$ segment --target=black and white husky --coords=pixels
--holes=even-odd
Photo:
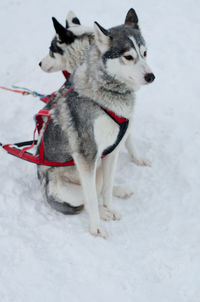
[[[49,54],[43,58],[39,64],[42,70],[46,72],[54,72],[64,70],[68,70],[71,74],[77,66],[83,61],[90,46],[93,41],[94,37],[94,33],[92,28],[86,27],[80,24],[79,20],[71,10],[67,15],[66,22],[66,26],[64,27],[53,17],[53,23],[56,33],[56,35],[51,42],[49,50]]]
[[[51,161],[65,162],[72,159],[76,162],[74,167],[54,167],[38,166],[38,174],[45,197],[49,204],[54,208],[64,213],[73,213],[81,210],[84,205],[89,215],[90,225],[90,231],[93,235],[107,237],[107,233],[102,224],[100,218],[107,220],[120,220],[120,214],[112,206],[112,192],[115,169],[120,147],[127,138],[132,118],[135,98],[135,91],[139,89],[141,85],[151,83],[155,78],[146,62],[147,50],[138,25],[138,18],[134,10],[130,9],[125,20],[125,24],[106,30],[95,21],[94,28],[95,40],[82,64],[74,72],[72,78],[73,89],[65,95],[58,96],[56,106],[52,111],[52,116],[44,134],[45,159]],[[120,126],[102,109],[106,108],[117,115],[129,119],[128,131],[113,152],[102,159],[103,152],[117,141]],[[102,206],[98,205],[98,198],[102,198]]]
[[[39,64],[42,70],[46,72],[55,72],[63,70],[67,70],[71,73],[83,62],[85,58],[89,48],[93,41],[94,37],[94,29],[81,25],[80,21],[74,12],[70,11],[67,15],[66,22],[66,26],[64,27],[53,17],[53,22],[56,34],[50,45],[49,54],[44,57]],[[130,134],[126,140],[125,145],[128,151],[132,161],[137,165],[142,166],[152,166],[150,161],[140,157],[134,144]]]

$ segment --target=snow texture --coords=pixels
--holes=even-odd
[[[54,33],[51,17],[55,16],[63,24],[68,10],[73,9],[85,25],[91,25],[95,20],[107,28],[123,23],[126,13],[133,5],[139,15],[142,31],[148,45],[148,62],[156,76],[156,82],[138,91],[135,112],[135,121],[132,131],[135,142],[141,154],[152,161],[152,168],[135,166],[130,160],[125,148],[121,151],[117,171],[116,182],[131,185],[135,193],[129,200],[114,199],[115,205],[123,215],[122,221],[104,222],[110,235],[107,240],[92,237],[88,231],[88,218],[86,212],[76,216],[65,216],[55,212],[44,203],[41,195],[34,165],[15,158],[0,149],[0,301],[5,302],[93,302],[121,301],[130,302],[200,302],[200,296],[200,155],[200,109],[199,60],[200,44],[199,40],[200,24],[199,14],[200,2],[196,0],[138,0],[132,1],[106,0],[97,1],[87,0],[60,1],[18,0],[0,0],[0,52],[1,56],[0,85],[9,86],[13,84],[30,88],[47,94],[59,88],[64,81],[62,74],[49,74],[42,72],[38,65],[39,61],[47,54],[49,45]],[[0,129],[0,139],[3,143],[27,140],[31,139],[34,125],[33,116],[42,106],[41,102],[31,96],[24,96],[1,90],[0,95],[1,116]]]

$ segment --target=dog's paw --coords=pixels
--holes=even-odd
[[[113,195],[116,197],[126,199],[132,196],[134,193],[130,187],[122,185],[117,185],[119,186],[114,186],[113,189]]]
[[[152,162],[151,161],[146,159],[140,158],[131,157],[133,163],[139,166],[146,166],[151,167],[152,166]]]
[[[90,228],[90,232],[93,236],[98,237],[96,236],[106,239],[108,238],[108,234],[104,227],[101,225],[97,226],[95,225],[91,225]]]
[[[106,220],[104,221],[116,220],[120,220],[121,218],[121,214],[119,212],[112,208],[112,209],[106,207],[102,205],[99,206],[99,211],[101,219]]]

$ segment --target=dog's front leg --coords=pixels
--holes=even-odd
[[[116,165],[118,157],[119,152],[117,148],[115,151],[108,155],[102,160],[103,174],[103,189],[102,191],[103,205],[100,209],[100,214],[102,219],[107,220],[119,220],[122,216],[113,208],[112,203],[112,196],[113,188],[114,176],[116,168]]]
[[[133,142],[133,140],[130,134],[129,134],[126,140],[125,145],[131,158],[131,159],[136,165],[141,166],[151,166],[151,161],[150,161],[146,159],[140,158],[140,156],[139,156],[135,146]]]
[[[104,238],[107,238],[107,232],[106,232],[101,224],[99,213],[98,202],[96,187],[96,161],[92,162],[88,162],[83,156],[77,153],[73,155],[73,156],[76,166],[79,172],[81,182],[84,194],[85,206],[87,211],[89,215],[90,223],[90,230],[91,234],[96,236],[100,236]]]

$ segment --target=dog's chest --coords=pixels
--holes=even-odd
[[[104,150],[115,143],[119,132],[119,125],[108,116],[106,115],[101,115],[95,120],[94,127],[94,134],[95,140],[99,154],[102,154]]]

